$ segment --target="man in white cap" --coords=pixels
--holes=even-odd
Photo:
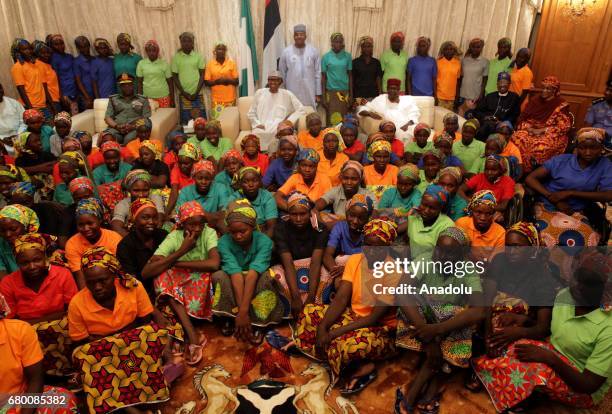
[[[320,102],[322,92],[321,89],[321,61],[319,51],[311,45],[306,43],[306,26],[303,24],[299,24],[294,27],[294,45],[291,45],[284,49],[279,60],[279,69],[282,74],[286,84],[286,88],[295,94],[302,103],[304,105],[310,106],[316,109],[316,104]]]
[[[253,102],[247,115],[252,127],[252,132],[260,138],[261,151],[274,150],[276,146],[272,145],[272,150],[270,147],[275,137],[278,124],[282,121],[288,120],[295,124],[303,112],[303,106],[299,99],[290,91],[285,89],[280,89],[283,79],[280,71],[273,71],[268,76],[268,87],[257,90],[254,96]]]

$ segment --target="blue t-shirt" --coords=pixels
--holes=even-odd
[[[91,63],[91,72],[92,80],[97,82],[99,97],[102,98],[107,98],[111,95],[116,93],[116,81],[114,73],[113,58],[104,58],[96,57]]]
[[[263,184],[265,188],[273,184],[279,188],[284,184],[293,173],[295,168],[295,165],[288,167],[285,164],[284,160],[280,158],[275,158],[270,164],[263,178]]]
[[[51,57],[51,65],[57,74],[59,83],[61,89],[61,93],[63,96],[67,96],[72,99],[76,97],[78,90],[77,88],[73,70],[74,58],[71,54],[54,52]]]
[[[348,222],[344,220],[342,221],[338,221],[334,226],[330,234],[327,246],[336,248],[335,252],[336,254],[349,255],[359,253],[361,253],[364,241],[364,237],[361,233],[357,243],[353,242],[350,236]]]
[[[91,66],[94,58],[89,58],[89,59],[82,55],[78,55],[74,60],[73,69],[74,67],[74,75],[79,76],[82,84],[89,95],[93,99],[93,86],[92,81]]]
[[[410,58],[408,62],[408,71],[411,77],[412,95],[415,96],[433,96],[434,91],[433,88],[433,80],[437,75],[437,65],[435,59],[430,56],[425,56],[425,57],[417,55]]]
[[[612,190],[612,163],[609,159],[602,157],[597,161],[586,168],[582,169],[579,164],[576,156],[572,154],[563,154],[552,158],[544,163],[543,166],[549,173],[549,179],[543,184],[547,190],[553,192],[570,190],[587,192],[604,191],[608,191]],[[582,199],[573,197],[566,200],[574,211],[581,211],[587,206],[588,202]],[[555,210],[555,207],[545,198],[541,197],[547,209]]]
[[[321,72],[326,74],[326,88],[335,91],[347,91],[349,88],[349,84],[348,71],[352,71],[352,56],[347,51],[343,50],[337,53],[331,50],[323,56],[321,63]]]

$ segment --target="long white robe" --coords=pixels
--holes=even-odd
[[[293,93],[284,89],[279,89],[277,93],[271,93],[268,87],[257,90],[254,96],[253,102],[248,112],[247,116],[251,124],[252,132],[260,138],[261,150],[266,151],[275,137],[277,127],[280,122],[287,119],[295,124],[298,119],[303,115],[303,105]],[[255,128],[259,125],[263,125],[265,129]]]
[[[292,45],[284,49],[279,60],[279,70],[283,76],[285,88],[294,93],[303,105],[316,108],[316,95],[321,95],[321,58],[318,50],[309,44],[302,48],[298,48]]]
[[[393,122],[396,127],[396,138],[405,143],[411,142],[413,138],[413,133],[414,127],[419,121],[421,113],[413,98],[407,95],[399,96],[399,102],[395,103],[390,101],[387,94],[382,94],[375,98],[371,101],[357,109],[358,114],[362,111],[374,112],[382,116],[386,120]],[[405,131],[400,128],[406,125],[410,120],[414,123]]]

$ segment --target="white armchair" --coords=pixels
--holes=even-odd
[[[108,99],[95,99],[93,109],[87,110],[72,117],[72,129],[86,131],[93,135],[97,134],[108,127],[104,119],[108,103]],[[176,127],[178,123],[178,112],[177,108],[159,108],[157,102],[149,100],[152,114],[151,119],[153,126],[151,137],[160,141],[165,142],[166,135]]]

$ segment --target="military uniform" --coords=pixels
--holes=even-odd
[[[132,123],[139,119],[151,117],[151,109],[147,98],[141,95],[136,94],[128,98],[120,94],[109,95],[109,102],[106,110],[105,117],[110,117],[119,125]],[[123,136],[118,130],[112,128],[108,128],[118,139],[118,143],[125,144],[136,138],[136,129]],[[118,77],[118,84],[131,82],[134,78],[125,73]]]

